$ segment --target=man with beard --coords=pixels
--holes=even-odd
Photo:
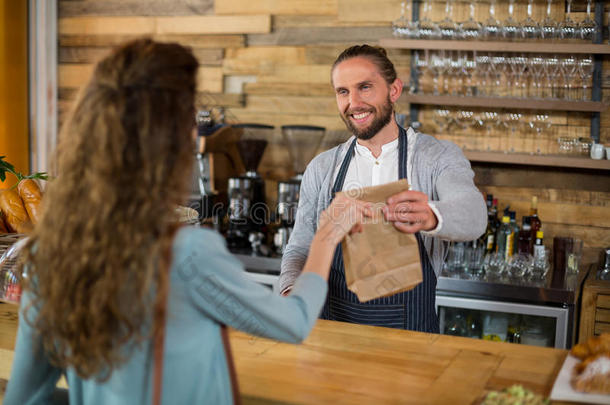
[[[346,286],[341,246],[336,249],[329,281],[329,292],[321,317],[332,320],[438,333],[439,323],[435,308],[436,279],[441,270],[448,242],[474,240],[484,232],[486,227],[486,208],[481,194],[473,183],[473,171],[458,145],[398,126],[394,116],[393,105],[401,95],[403,85],[384,49],[367,45],[349,47],[339,55],[331,70],[331,79],[340,115],[353,136],[347,142],[319,155],[310,162],[302,179],[299,204],[295,226],[281,263],[280,292],[288,294],[307,257],[311,240],[322,212],[331,202],[336,192],[392,182],[405,177],[412,188],[390,197],[384,209],[385,218],[401,232],[415,234],[419,245],[423,282],[410,291],[361,303]]]

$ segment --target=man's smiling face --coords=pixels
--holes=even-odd
[[[370,139],[389,123],[392,117],[392,106],[391,87],[381,75],[376,65],[365,57],[355,57],[346,60],[336,65],[332,73],[332,81],[335,92],[338,107],[341,117],[350,131],[360,139],[365,140]]]

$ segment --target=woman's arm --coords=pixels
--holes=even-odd
[[[22,296],[20,308],[20,317],[15,351],[10,378],[4,400],[4,405],[18,405],[51,403],[57,382],[61,375],[61,370],[50,364],[44,351],[41,337],[26,319],[26,314],[29,320],[36,320],[37,312],[33,306],[29,311],[25,311],[31,301],[31,293],[26,291]]]

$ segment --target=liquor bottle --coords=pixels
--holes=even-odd
[[[544,234],[543,231],[537,231],[536,233],[536,237],[533,249],[534,260],[542,258],[545,254],[545,248],[543,242],[543,238]]]
[[[509,211],[510,223],[511,226],[513,231],[513,247],[512,249],[511,256],[517,252],[517,243],[520,231],[520,229],[516,221],[516,212],[514,211]]]
[[[512,255],[514,238],[513,229],[510,223],[510,216],[502,216],[502,225],[498,229],[496,237],[496,253],[501,254],[506,262]]]
[[[538,198],[537,196],[533,196],[530,210],[529,214],[530,218],[531,232],[531,238],[532,244],[537,237],[537,232],[541,230],[541,221],[538,215],[537,210]],[[533,251],[533,246],[531,250]]]
[[[499,218],[498,217],[498,202],[497,198],[494,198],[492,204],[492,210],[491,212],[493,220],[493,228],[498,229],[501,224],[501,222]]]
[[[518,253],[533,254],[532,248],[533,246],[531,238],[531,217],[525,215],[522,220],[522,227],[518,237],[518,250],[517,248]]]

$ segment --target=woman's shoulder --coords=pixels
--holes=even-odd
[[[190,226],[184,226],[179,229],[174,239],[173,246],[173,254],[179,256],[192,254],[193,251],[202,254],[209,252],[220,252],[226,249],[226,243],[223,237],[218,232],[206,228]]]

